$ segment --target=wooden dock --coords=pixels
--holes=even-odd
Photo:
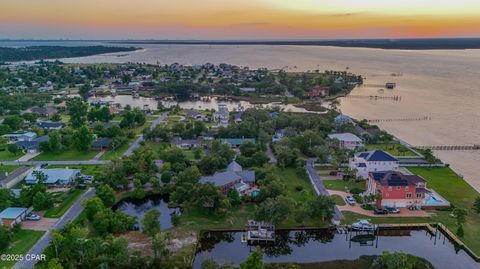
[[[433,119],[429,116],[424,116],[422,117],[401,118],[383,119],[368,119],[367,122],[372,123],[386,122],[390,122],[409,121],[424,121]]]
[[[264,222],[258,222],[254,220],[248,220],[246,225],[244,234],[242,236],[242,242],[246,242],[250,244],[275,243],[275,226],[272,224]]]
[[[456,151],[475,150],[480,150],[480,144],[475,144],[471,145],[448,145],[428,146],[417,146],[414,148],[423,149],[428,149],[440,151]]]
[[[402,100],[402,96],[396,96],[398,95],[392,96],[387,96],[369,95],[348,95],[344,97],[347,98],[352,98],[361,99],[380,100],[386,100],[399,102]]]

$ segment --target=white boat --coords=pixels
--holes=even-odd
[[[374,224],[370,223],[368,220],[362,219],[356,222],[351,225],[352,229],[358,231],[373,231],[374,229]]]

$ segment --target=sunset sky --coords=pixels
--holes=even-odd
[[[381,0],[145,0],[0,0],[0,38],[44,38],[100,39],[288,39],[363,38],[436,37],[480,37],[480,0],[401,0],[395,1]]]

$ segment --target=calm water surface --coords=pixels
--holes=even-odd
[[[480,50],[424,50],[420,51],[355,48],[292,46],[251,46],[167,45],[140,45],[145,49],[128,53],[117,53],[77,58],[65,59],[64,62],[81,63],[115,63],[138,62],[167,64],[177,62],[182,64],[225,63],[251,67],[284,68],[291,71],[314,70],[348,70],[366,77],[365,83],[370,85],[383,84],[388,81],[397,83],[397,88],[391,91],[384,90],[384,96],[402,95],[402,102],[382,101],[349,98],[342,100],[341,108],[343,112],[356,118],[381,119],[430,116],[433,120],[425,121],[397,122],[385,122],[378,124],[383,128],[413,145],[449,145],[480,144]],[[480,191],[480,151],[467,151],[449,152],[445,151],[436,153],[470,182],[476,188]],[[365,87],[353,90],[355,95],[380,95],[378,87]]]
[[[443,235],[435,241],[433,237],[422,230],[404,231],[393,236],[378,236],[378,242],[372,241],[363,245],[359,243],[350,242],[345,234],[335,234],[327,230],[312,230],[308,231],[289,231],[277,232],[277,239],[275,245],[263,247],[264,257],[264,262],[268,263],[277,262],[289,262],[310,263],[345,259],[350,260],[356,259],[363,255],[378,255],[384,251],[409,253],[427,259],[438,269],[452,269],[456,268],[469,269],[480,268],[480,264],[476,262],[462,250],[456,250],[453,244],[444,239]],[[241,232],[226,233],[218,232],[206,233],[202,239],[200,249],[196,255],[193,268],[199,269],[203,260],[210,258],[218,262],[239,264],[245,261],[251,251],[256,249],[241,242]]]

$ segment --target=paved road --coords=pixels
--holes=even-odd
[[[277,160],[273,152],[271,146],[273,146],[269,143],[267,146],[267,150],[266,153],[270,160],[269,163],[274,164],[278,163],[277,162]]]
[[[110,160],[78,160],[76,161],[6,161],[0,162],[0,164],[7,165],[39,165],[43,164],[56,165],[101,165],[111,162]]]
[[[329,196],[330,195],[319,176],[316,172],[313,165],[314,163],[314,159],[308,159],[305,167],[306,171],[309,176],[311,182],[318,196],[319,195],[325,195]],[[333,219],[336,223],[337,222],[341,221],[343,219],[343,215],[336,205],[334,208],[334,214]]]
[[[44,250],[49,244],[51,240],[51,231],[53,228],[58,230],[63,228],[67,223],[73,221],[83,210],[82,202],[86,199],[92,197],[95,193],[95,188],[91,188],[81,196],[72,206],[43,236],[28,252],[28,254],[33,254],[37,255],[42,254]],[[34,267],[37,261],[20,261],[15,264],[14,268],[17,269],[25,268],[29,269]]]
[[[130,156],[133,152],[135,150],[140,147],[140,143],[143,141],[144,141],[143,135],[136,139],[124,153],[123,156]],[[154,129],[158,124],[162,123],[167,116],[168,116],[168,112],[164,112],[158,119],[151,121],[150,129]]]

